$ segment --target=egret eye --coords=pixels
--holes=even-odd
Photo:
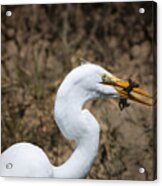
[[[102,81],[105,82],[109,79],[108,78],[107,74],[103,74],[102,77]]]

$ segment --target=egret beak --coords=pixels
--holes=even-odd
[[[142,89],[137,86],[131,86],[130,82],[122,80],[112,75],[111,76],[106,74],[105,73],[102,77],[102,83],[106,85],[110,85],[114,87],[116,89],[122,99],[123,98],[128,99],[134,101],[148,106],[152,106],[153,105],[152,100],[152,96]]]

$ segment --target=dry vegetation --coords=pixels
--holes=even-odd
[[[89,4],[49,5],[7,6],[2,6],[2,152],[11,145],[17,142],[27,141],[37,145],[44,149],[50,160],[54,165],[59,165],[65,161],[71,154],[75,146],[74,142],[66,140],[60,132],[53,118],[53,105],[58,87],[63,79],[69,71],[80,64],[80,58],[84,58],[111,70],[116,75],[125,79],[131,78],[140,83],[140,86],[152,93],[153,87],[153,63],[152,46],[153,30],[151,2],[145,4],[146,12],[143,16],[138,13],[138,8],[144,5],[137,3]],[[100,100],[88,103],[86,106],[95,116],[100,124],[101,130],[100,143],[98,155],[87,178],[100,179],[129,179],[152,180],[154,176],[153,153],[153,108],[142,106],[138,104],[133,104],[121,112],[117,103],[111,100],[105,102]],[[5,11],[9,9],[13,12],[12,17],[5,17]],[[139,167],[143,167],[147,170],[143,175],[138,172]]]

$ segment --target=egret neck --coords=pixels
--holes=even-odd
[[[62,85],[58,91],[56,99],[54,112],[56,122],[62,133],[67,139],[75,140],[76,144],[76,148],[68,160],[62,165],[58,167],[54,167],[54,177],[59,178],[76,178],[85,177],[89,171],[95,158],[97,154],[99,142],[99,131],[100,131],[98,123],[91,113],[87,110],[82,108],[88,100],[96,98],[98,96],[97,93],[91,94],[87,91],[83,89],[79,88],[79,86],[66,86],[66,82],[62,84]],[[71,88],[66,89],[66,87],[72,87]]]

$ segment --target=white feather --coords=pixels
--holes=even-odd
[[[88,173],[97,154],[99,142],[99,127],[98,123],[92,114],[87,110],[83,110],[83,106],[88,100],[100,98],[106,95],[108,97],[113,95],[117,95],[116,90],[110,86],[106,86],[101,84],[103,74],[111,74],[99,66],[91,64],[86,64],[76,68],[69,73],[61,85],[58,91],[56,98],[54,111],[55,119],[59,128],[64,136],[68,139],[73,139],[76,143],[76,147],[70,158],[62,165],[57,167],[52,165],[49,161],[45,153],[38,147],[34,145],[27,143],[19,143],[9,147],[6,151],[2,153],[0,160],[0,176],[11,176],[34,177],[44,177],[67,178],[84,178]],[[13,164],[12,168],[8,169],[6,167],[8,163]]]

